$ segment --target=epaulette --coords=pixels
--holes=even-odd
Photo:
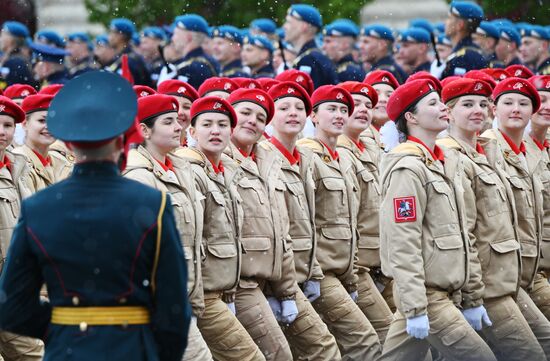
[[[405,142],[400,144],[396,147],[391,150],[390,153],[397,154],[410,154],[414,155],[423,156],[424,154],[422,150],[417,146],[413,144]]]
[[[321,153],[325,152],[323,147],[320,143],[313,139],[309,138],[305,138],[298,140],[296,144],[299,146],[307,148],[317,153]]]
[[[442,146],[453,149],[460,149],[462,148],[458,142],[454,139],[449,137],[444,137],[446,138],[438,139],[437,138],[436,143],[438,146]]]
[[[201,154],[192,148],[186,147],[181,147],[172,152],[177,156],[183,158],[189,161],[190,163],[203,165],[205,163],[204,159]]]

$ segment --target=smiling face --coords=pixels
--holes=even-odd
[[[434,133],[439,133],[447,128],[449,120],[448,109],[445,104],[442,103],[437,92],[432,92],[423,98],[418,102],[416,107],[417,111],[413,116],[416,126],[426,131]],[[407,112],[409,114],[413,113]]]
[[[538,91],[539,95],[541,99],[541,105],[539,111],[533,115],[531,119],[532,123],[538,125],[542,127],[550,127],[550,91]]]
[[[272,125],[276,132],[292,137],[296,137],[303,129],[305,125],[307,117],[304,102],[300,99],[296,97],[283,97],[275,101],[275,114],[270,124]]]
[[[507,93],[509,94],[504,94],[499,97],[496,104],[496,108],[495,112],[499,122],[499,128],[508,129],[514,131],[525,129],[533,112],[533,108],[532,101],[527,96],[516,93]]]
[[[372,120],[373,111],[372,102],[369,98],[363,95],[357,94],[351,94],[354,101],[354,111],[345,126],[345,133],[354,137],[358,135],[363,131],[368,128]]]
[[[267,118],[266,111],[259,105],[248,101],[244,101],[233,105],[238,118],[237,124],[233,131],[231,139],[236,146],[240,148],[244,148],[253,145],[261,138],[265,129]]]
[[[487,120],[489,112],[489,102],[486,97],[477,95],[466,95],[459,98],[454,106],[450,108],[450,123],[461,130],[468,133],[474,134],[482,130],[484,122]]]
[[[176,112],[171,112],[158,116],[155,120],[152,128],[148,128],[145,124],[142,123],[142,130],[143,134],[146,139],[146,146],[153,146],[160,154],[166,154],[175,149],[180,145],[180,140],[182,131],[182,127],[178,120],[178,116]]]
[[[47,111],[38,111],[28,114],[26,118],[27,119],[23,122],[23,126],[26,132],[26,142],[31,148],[35,149],[50,146],[55,140],[51,135],[47,129],[46,121]]]
[[[349,110],[346,104],[338,102],[327,102],[321,104],[317,107],[317,111],[313,113],[312,120],[316,126],[317,130],[329,137],[336,137],[343,134],[345,125],[349,118]]]
[[[200,114],[196,119],[194,126],[190,128],[190,136],[197,142],[196,147],[209,158],[216,158],[220,156],[229,143],[231,132],[231,125],[229,116],[225,114],[211,112]]]
[[[175,99],[177,99],[179,106],[178,113],[178,120],[182,128],[182,132],[185,132],[189,126],[191,122],[190,115],[190,111],[192,103],[190,99],[180,96],[174,96]]]
[[[8,146],[12,143],[15,131],[15,123],[14,118],[8,115],[2,114],[0,117],[0,153],[3,153]],[[4,159],[0,159],[1,162]]]
[[[389,120],[386,107],[389,98],[394,91],[392,87],[388,85],[383,83],[375,84],[374,83],[373,87],[376,91],[378,96],[378,101],[376,105],[373,110],[373,122],[376,126],[380,127],[384,124]]]

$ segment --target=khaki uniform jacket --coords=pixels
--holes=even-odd
[[[226,168],[224,174],[216,174],[210,162],[203,153],[195,148],[179,148],[174,153],[190,162],[194,177],[196,190],[205,198],[200,201],[203,212],[203,226],[201,250],[203,288],[205,292],[224,292],[224,301],[233,302],[236,289],[240,278],[241,262],[241,253],[240,230],[242,226],[242,200],[236,189],[236,184],[244,174],[237,166],[227,167],[233,161],[228,157],[222,157],[222,162]]]
[[[196,191],[193,173],[191,171],[191,165],[184,159],[174,156],[168,156],[174,167],[174,172],[170,171],[166,172],[142,145],[129,151],[126,169],[122,172],[124,176],[150,186],[169,195],[173,207],[173,211],[185,255],[188,272],[188,294],[193,310],[193,315],[200,316],[204,308],[204,296],[202,284],[200,256],[200,250],[203,222],[203,212],[200,200],[204,197]]]
[[[64,158],[53,152],[49,154],[51,161],[51,165],[46,167],[41,162],[37,155],[26,145],[23,145],[14,149],[13,153],[24,155],[26,157],[30,170],[31,190],[33,194],[47,187],[68,177],[72,170],[72,164],[68,163]]]
[[[327,148],[320,142],[313,138],[306,138],[298,141],[298,150],[304,164],[300,166],[301,172],[311,168],[315,191],[315,229],[318,245],[316,256],[324,275],[332,274],[340,280],[349,293],[357,289],[358,275],[355,267],[357,242],[356,220],[354,213],[357,188],[353,181],[353,176],[350,169],[343,169],[338,161],[333,160]],[[313,157],[308,153],[314,152]]]
[[[346,169],[351,168],[355,176],[358,192],[354,193],[357,197],[356,203],[358,238],[358,261],[357,266],[365,269],[376,268],[380,268],[379,231],[379,218],[380,196],[378,169],[377,165],[371,157],[370,153],[366,150],[362,152],[357,146],[349,137],[343,135],[338,138],[338,151],[341,158],[341,162]]]
[[[295,299],[296,290],[296,276],[289,232],[289,221],[284,198],[285,186],[281,166],[282,161],[274,154],[259,146],[254,146],[253,151],[255,161],[250,157],[244,157],[240,151],[231,143],[226,149],[225,154],[232,158],[240,167],[245,175],[237,182],[237,190],[242,200],[243,216],[243,223],[240,239],[244,250],[241,267],[241,287],[246,288],[249,281],[259,280],[270,280],[271,290],[278,299]]]
[[[286,158],[273,144],[268,141],[263,141],[260,146],[278,156],[282,160],[281,168],[286,188],[284,194],[286,207],[289,219],[289,234],[292,241],[292,245],[296,274],[296,279],[299,284],[311,279],[318,280],[323,279],[323,273],[316,257],[317,239],[316,241],[314,218],[315,218],[314,203],[315,198],[313,181],[311,170],[304,170],[303,174],[308,178],[303,178],[300,173],[300,164],[291,165]],[[309,184],[308,188],[303,184]],[[306,187],[308,191],[306,194]],[[313,205],[311,208],[309,204]]]
[[[371,124],[367,129],[364,130],[360,136],[360,139],[366,147],[368,152],[370,153],[371,158],[375,163],[378,166],[380,163],[381,158],[384,153],[384,149],[385,147],[381,140],[379,131]]]
[[[539,269],[550,271],[550,153],[549,148],[541,151],[531,137],[527,136],[525,141],[527,152],[526,156],[529,169],[532,175],[536,174],[540,177],[542,184],[542,201],[543,205],[542,226],[541,259],[540,260]]]
[[[0,271],[3,266],[11,239],[13,229],[17,222],[20,212],[21,200],[31,195],[31,191],[30,187],[31,183],[27,162],[24,156],[6,151],[5,155],[7,156],[11,164],[11,169],[4,167],[0,168]]]
[[[419,144],[409,141],[399,145],[383,158],[381,168],[382,201],[380,211],[380,248],[382,271],[394,279],[398,302],[397,307],[407,318],[426,314],[428,303],[425,289],[430,288],[447,291],[451,295],[462,289],[469,281],[469,241],[464,228],[465,222],[462,216],[463,206],[460,202],[462,189],[460,182],[452,182],[445,174],[445,169],[439,161],[434,161],[428,150]],[[459,175],[463,170],[459,169],[451,173]],[[461,167],[457,163],[445,166]]]
[[[522,260],[522,267],[521,286],[528,289],[531,287],[537,270],[540,256],[542,217],[542,183],[539,177],[533,177],[529,172],[526,159],[522,154],[516,155],[498,129],[489,129],[481,136],[496,140],[496,143],[487,143],[486,146],[488,159],[495,169],[500,169],[504,172],[503,177],[507,180],[506,185],[514,198],[514,210],[517,220],[516,232],[520,245]],[[491,147],[496,147],[496,151],[492,151]]]
[[[520,246],[514,228],[515,220],[513,214],[512,205],[506,192],[506,187],[503,181],[489,163],[486,156],[479,153],[468,144],[449,135],[448,137],[437,141],[438,145],[446,147],[445,158],[458,158],[464,163],[464,196],[468,233],[471,245],[470,257],[476,257],[481,266],[483,283],[485,286],[483,298],[487,299],[508,296],[515,297],[520,286],[521,264]],[[476,299],[473,303],[462,305],[466,308],[474,307]],[[488,139],[479,139],[480,143],[495,142]],[[467,296],[463,291],[463,296]]]
[[[64,142],[60,140],[56,140],[51,146],[50,144],[49,150],[50,154],[56,153],[66,160],[71,164],[74,164],[75,160],[75,157],[72,151],[68,148]]]

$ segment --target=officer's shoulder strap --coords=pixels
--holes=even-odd
[[[445,137],[445,138],[438,139],[437,138],[436,143],[438,146],[442,146],[453,149],[460,149],[462,148],[458,142],[454,139],[449,137]]]
[[[151,280],[151,286],[153,294],[155,293],[156,289],[156,276],[158,265],[160,253],[160,249],[162,236],[162,220],[164,212],[166,205],[166,194],[163,190],[161,193],[161,201],[157,217],[157,235],[156,240],[154,260],[153,264]]]
[[[415,155],[422,156],[424,155],[423,151],[417,146],[413,144],[405,142],[400,144],[396,147],[392,149],[390,153],[401,154],[411,154]]]
[[[309,149],[314,152],[319,153],[323,153],[324,150],[322,145],[317,141],[313,139],[309,138],[305,138],[298,140],[296,144],[297,146],[302,147]]]

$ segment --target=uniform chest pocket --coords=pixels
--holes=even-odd
[[[322,178],[322,184],[326,191],[326,202],[332,202],[333,205],[337,204],[345,205],[347,204],[347,200],[345,196],[345,183],[343,179],[339,178]]]
[[[212,191],[210,194],[211,198],[211,202],[209,202],[205,208],[205,226],[207,224],[208,227],[213,227],[217,224],[231,223],[230,216],[226,207],[225,197],[221,192],[217,191]],[[221,221],[221,220],[225,219],[225,222]],[[206,219],[210,220],[207,223]]]
[[[304,214],[307,210],[306,203],[307,205],[303,185],[300,183],[288,183],[286,184],[288,192],[286,194],[288,211],[290,219],[296,219],[297,216],[299,220],[304,218]]]
[[[454,234],[440,237],[434,237],[431,252],[425,260],[425,269],[435,272],[434,274],[447,272],[449,265],[458,262],[462,265],[464,264],[465,250],[460,234]]]
[[[265,188],[262,182],[258,179],[243,178],[238,181],[237,190],[242,200],[242,203],[244,218],[266,218],[270,216],[270,206]]]
[[[360,180],[361,194],[361,204],[365,206],[368,209],[372,209],[379,208],[380,198],[380,192],[379,187],[376,180],[373,175],[369,172],[365,170],[359,173],[358,179]]]
[[[14,189],[10,189],[4,188],[6,189],[0,189],[0,206],[4,210],[0,210],[0,214],[4,213],[15,219],[19,216],[19,204],[18,197]]]
[[[455,212],[455,205],[451,198],[452,194],[451,188],[443,181],[435,181],[430,183],[434,191],[433,194],[434,199],[434,203],[440,204],[441,206],[445,206],[450,207]]]
[[[478,176],[481,188],[479,196],[482,197],[483,206],[485,207],[485,212],[490,216],[494,216],[508,211],[508,206],[505,191],[496,179],[492,178],[498,176],[494,173],[480,173]]]
[[[515,203],[518,219],[524,220],[527,219],[532,219],[535,217],[534,210],[534,204],[533,193],[531,188],[524,179],[522,179],[516,176],[510,176],[508,179],[512,187],[514,195]]]

